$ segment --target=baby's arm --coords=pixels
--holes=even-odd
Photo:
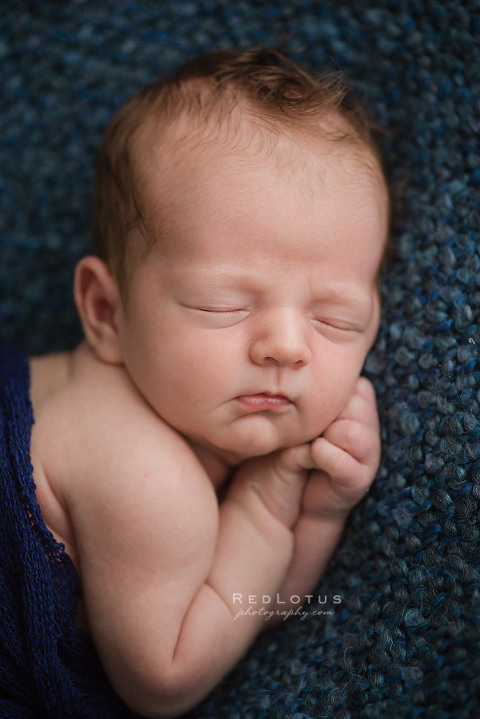
[[[233,597],[276,593],[285,577],[293,555],[292,527],[298,517],[306,472],[294,472],[284,476],[284,497],[278,505],[288,513],[277,515],[264,503],[259,487],[240,472],[219,508],[210,480],[182,438],[157,419],[153,423],[143,415],[128,418],[116,411],[98,419],[98,445],[88,448],[88,471],[81,470],[67,501],[76,536],[83,592],[92,635],[107,673],[118,694],[137,712],[148,717],[176,716],[200,701],[238,660],[264,625],[263,617],[253,615],[234,621],[238,608]],[[115,449],[109,448],[108,437],[102,438],[103,426],[117,437]],[[258,475],[262,486],[276,481],[276,475]],[[266,495],[278,496],[278,490],[265,487]]]
[[[342,534],[349,512],[367,492],[378,468],[380,457],[380,440],[379,427],[374,388],[368,380],[361,376],[345,409],[323,434],[310,445],[304,445],[287,450],[282,453],[283,462],[294,463],[310,471],[303,499],[302,512],[294,530],[295,548],[291,566],[279,593],[281,602],[277,607],[279,611],[299,607],[290,603],[292,595],[303,597],[311,592],[317,584]]]

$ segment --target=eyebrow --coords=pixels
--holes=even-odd
[[[264,288],[252,272],[246,271],[238,275],[238,269],[233,271],[228,268],[217,267],[212,270],[211,268],[205,269],[195,266],[194,272],[199,273],[208,279],[208,289],[214,292],[218,290],[244,291],[255,293],[262,292]],[[333,304],[344,306],[355,304],[359,304],[370,307],[371,301],[371,294],[353,283],[330,283],[326,281],[323,286],[319,285],[317,292],[312,290],[313,302]],[[239,287],[240,283],[244,286]]]
[[[370,292],[366,292],[359,288],[357,292],[354,286],[350,285],[345,287],[330,285],[325,285],[325,292],[333,302],[340,304],[363,303],[366,305],[370,303],[371,297]]]

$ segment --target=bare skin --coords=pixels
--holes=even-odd
[[[130,707],[146,717],[175,717],[199,702],[240,658],[266,623],[261,615],[237,616],[234,595],[278,595],[287,605],[292,595],[305,595],[315,587],[341,535],[349,511],[367,491],[379,464],[380,440],[373,388],[359,373],[378,329],[379,311],[376,278],[386,234],[386,194],[378,171],[356,160],[350,169],[346,148],[339,171],[328,146],[318,147],[323,180],[310,168],[305,186],[292,186],[280,168],[248,162],[240,165],[218,148],[213,150],[208,174],[202,158],[189,155],[189,179],[178,161],[169,174],[168,198],[173,214],[168,238],[144,258],[134,271],[127,303],[113,278],[99,258],[85,257],[77,267],[75,292],[86,340],[72,353],[31,360],[32,396],[35,416],[31,449],[38,499],[48,526],[70,554],[82,581],[88,626],[113,687]],[[152,202],[160,187],[150,167]]]

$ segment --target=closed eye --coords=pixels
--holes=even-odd
[[[201,323],[208,327],[225,327],[234,325],[246,318],[249,314],[249,310],[244,308],[209,307],[186,307],[189,311],[198,317]]]
[[[198,307],[200,308],[192,308],[199,312],[215,315],[232,315],[247,314],[248,310],[244,309],[216,308],[204,308]]]
[[[340,339],[342,336],[346,339],[351,335],[357,334],[363,330],[363,328],[356,324],[343,320],[332,318],[313,318],[311,321],[313,326],[321,333],[329,333],[332,335],[337,335]]]

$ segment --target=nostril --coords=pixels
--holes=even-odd
[[[289,366],[299,368],[306,366],[309,362],[311,357],[310,351],[307,345],[292,347],[279,344],[272,350],[271,345],[268,349],[258,343],[252,347],[250,354],[253,361],[257,364],[273,364],[279,366]]]
[[[252,360],[257,364],[274,364],[280,366],[302,367],[309,363],[311,358],[311,351],[308,340],[308,333],[297,311],[291,307],[279,307],[259,317],[256,329],[258,333],[251,344],[250,353]]]

